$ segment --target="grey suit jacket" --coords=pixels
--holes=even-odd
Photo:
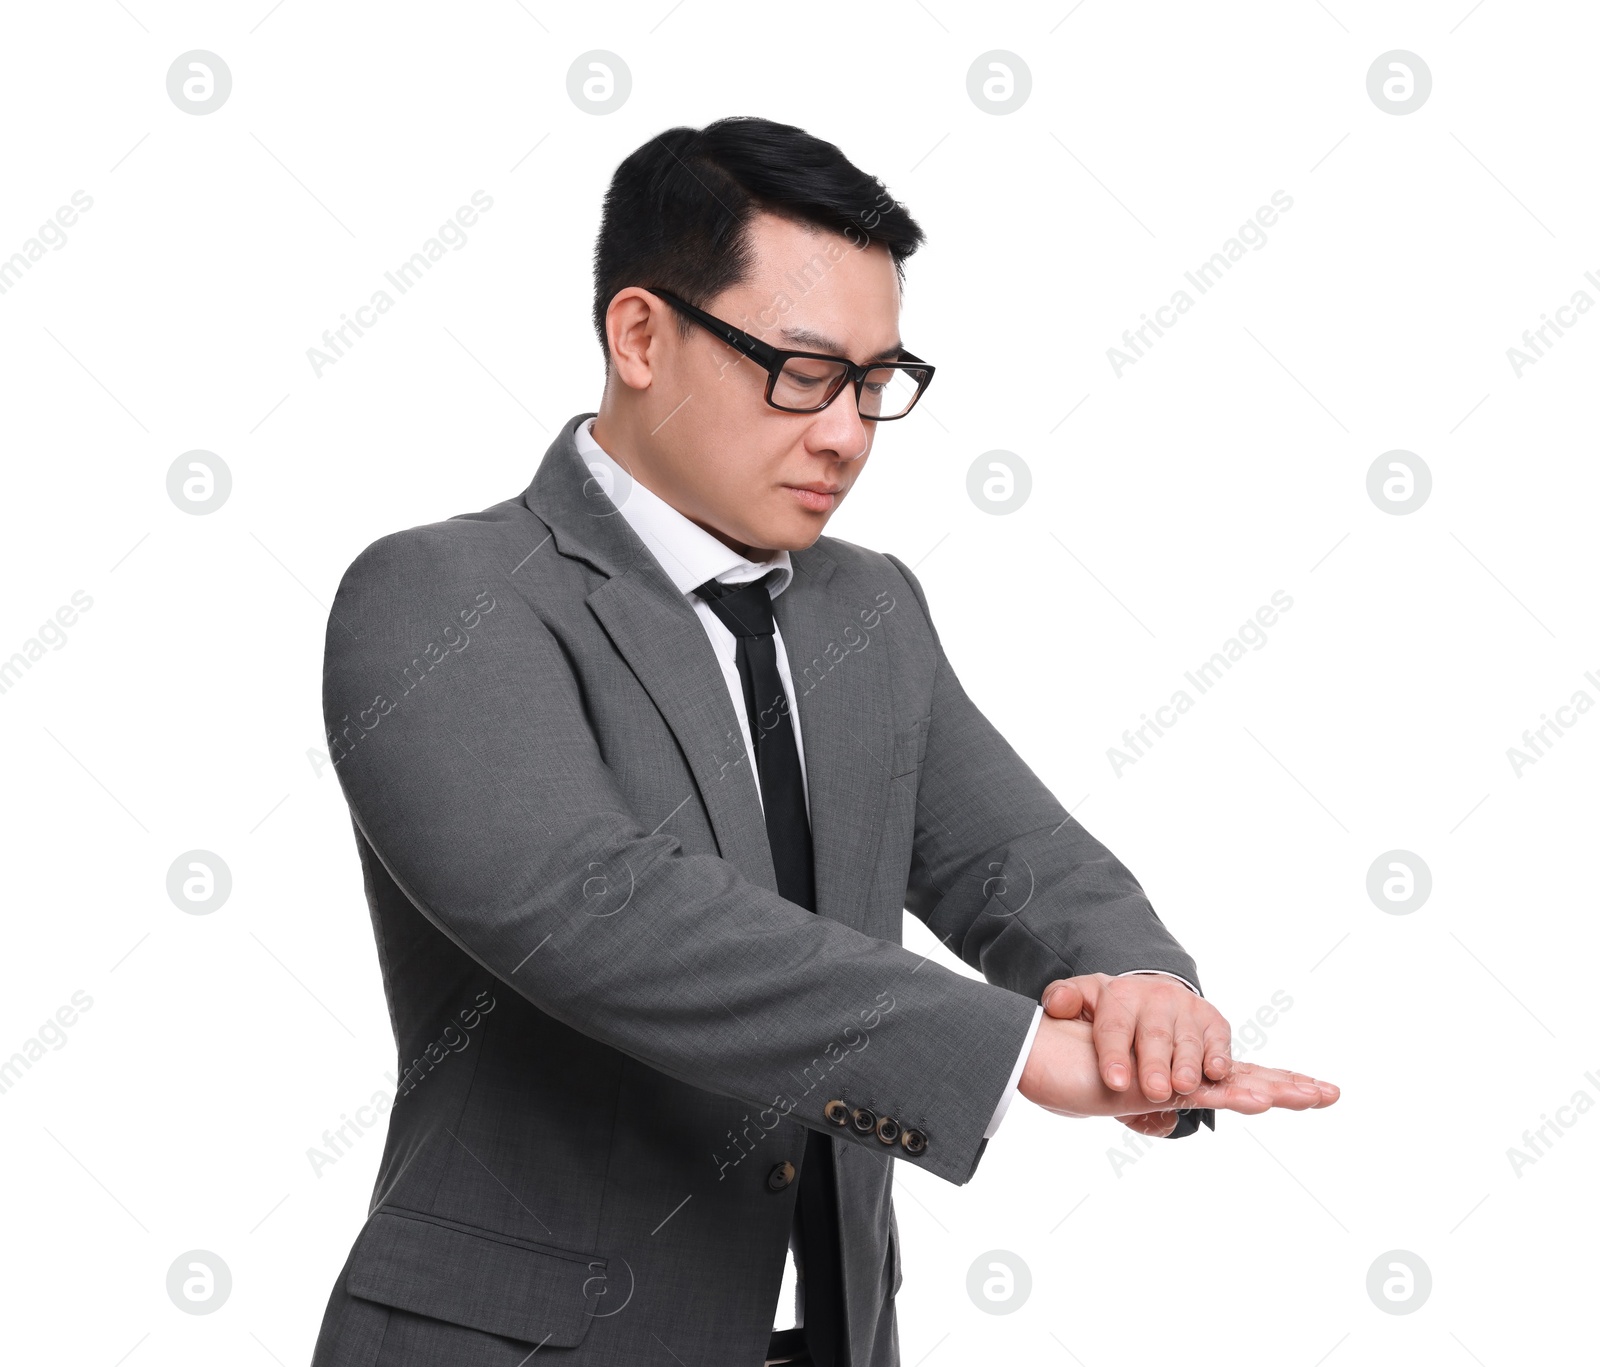
[[[329,746],[352,819],[401,1072],[371,1208],[328,1301],[313,1367],[517,1366],[537,1347],[540,1363],[759,1366],[774,1320],[807,1128],[835,1138],[851,1365],[892,1367],[899,1362],[893,1299],[902,1278],[890,1188],[896,1163],[911,1163],[957,1185],[971,1178],[1042,988],[1055,977],[1159,966],[1198,982],[1195,964],[1163,926],[1131,873],[1072,818],[968,698],[943,652],[918,581],[899,560],[826,535],[792,557],[796,579],[775,602],[805,737],[819,906],[816,915],[778,896],[751,763],[711,646],[693,611],[584,465],[572,437],[585,412],[565,423],[524,493],[481,511],[380,537],[349,565],[328,618],[323,699]],[[901,947],[903,908],[986,980],[976,981]]]

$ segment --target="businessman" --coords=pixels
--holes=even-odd
[[[880,425],[910,414],[935,372],[900,336],[901,268],[923,237],[909,213],[835,147],[796,128],[750,117],[663,132],[626,158],[608,187],[594,259],[594,326],[607,363],[599,410],[567,420],[523,493],[486,509],[380,537],[345,572],[327,623],[323,702],[330,750],[350,811],[402,1071],[369,1215],[329,1296],[313,1367],[663,1363],[896,1367],[901,1263],[891,1190],[897,1163],[967,1183],[1016,1094],[1062,1115],[1117,1117],[1151,1135],[1184,1135],[1222,1110],[1313,1109],[1337,1100],[1332,1084],[1231,1059],[1227,1021],[1200,995],[1198,972],[1126,868],[1071,816],[967,697],[941,645],[923,588],[902,560],[823,534],[862,474]],[[909,908],[980,980],[904,949],[900,922]],[[794,1260],[795,1303],[780,1304],[787,1258]]]

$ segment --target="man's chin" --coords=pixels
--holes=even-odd
[[[780,550],[793,552],[807,549],[817,541],[832,515],[832,511],[825,514],[810,512],[796,506],[780,506],[761,509],[765,516],[755,525],[747,525],[732,535],[753,552],[752,557],[770,558],[770,554]]]
[[[763,545],[775,551],[780,549],[794,552],[807,549],[815,543],[822,534],[828,520],[828,516],[803,514],[798,517],[791,516],[780,520],[763,529]]]

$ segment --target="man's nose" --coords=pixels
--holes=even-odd
[[[856,460],[865,455],[870,445],[870,434],[859,412],[854,384],[847,382],[832,402],[818,416],[813,432],[813,450],[829,450],[845,460]]]

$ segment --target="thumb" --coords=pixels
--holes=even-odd
[[[1168,1137],[1177,1127],[1179,1116],[1178,1111],[1161,1111],[1142,1114],[1116,1117],[1122,1124],[1144,1135],[1156,1137]]]
[[[1073,1019],[1079,1016],[1085,1005],[1085,997],[1081,987],[1070,979],[1058,979],[1046,986],[1040,999],[1046,1014],[1056,1019]]]

